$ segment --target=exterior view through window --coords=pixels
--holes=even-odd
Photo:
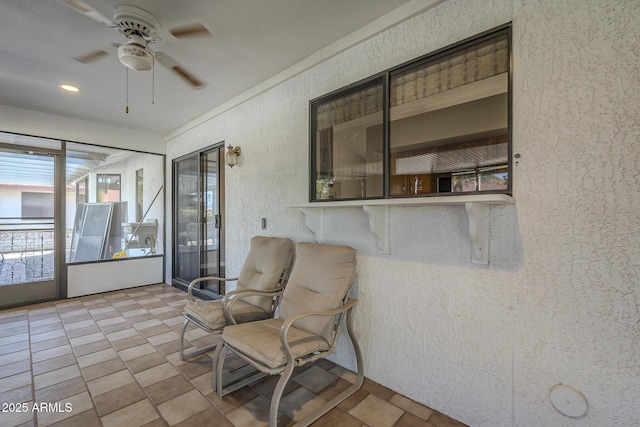
[[[164,159],[159,155],[73,143],[67,143],[66,179],[75,191],[67,191],[66,200],[67,237],[66,242],[66,258],[69,263],[147,256],[162,254],[163,250],[159,236],[162,229],[164,214],[163,204],[161,194],[155,201],[153,198],[162,186],[164,179],[163,167]],[[148,172],[142,181],[142,169]],[[148,215],[143,218],[145,211]]]

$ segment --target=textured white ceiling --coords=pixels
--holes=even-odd
[[[156,66],[155,75],[150,72],[129,72],[128,87],[129,114],[125,113],[126,99],[126,68],[119,63],[114,45],[127,40],[114,29],[102,25],[73,10],[60,0],[1,0],[0,5],[0,104],[164,135],[218,106],[405,3],[410,0],[84,0],[90,5],[106,16],[112,17],[115,6],[124,4],[142,8],[156,17],[161,25],[160,33],[164,41],[151,45],[152,49],[165,52],[207,84],[196,91],[164,67]],[[213,31],[213,37],[178,40],[167,34],[166,29],[200,20]],[[103,48],[110,54],[90,64],[80,64],[70,58]],[[61,82],[80,86],[81,93],[71,94],[58,89]]]

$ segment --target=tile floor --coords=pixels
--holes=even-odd
[[[262,426],[268,424],[269,399],[279,377],[272,377],[250,387],[246,387],[220,400],[211,389],[211,360],[208,353],[188,362],[181,362],[177,353],[179,333],[183,320],[182,310],[186,301],[186,293],[163,284],[143,287],[2,311],[0,313],[0,426],[158,427],[163,426]],[[464,425],[367,379],[363,388],[316,422],[314,426],[374,427],[399,426],[456,427]],[[309,410],[330,399],[346,387],[355,375],[325,359],[295,371],[282,400],[279,425],[292,425]],[[210,342],[210,336],[193,326],[186,335],[192,346],[201,347]]]

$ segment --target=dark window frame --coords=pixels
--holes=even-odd
[[[511,23],[509,23],[437,50],[351,84],[309,101],[309,202],[315,202],[342,201],[376,199],[389,199],[427,197],[447,197],[474,194],[504,194],[511,195],[513,186],[512,119],[512,77],[513,71],[512,38]],[[413,195],[390,195],[390,188],[390,91],[390,81],[393,75],[401,73],[422,63],[435,61],[440,58],[482,42],[501,35],[506,35],[508,46],[508,62],[507,79],[508,83],[507,104],[507,156],[508,188],[503,190],[495,190],[468,192],[429,193]],[[318,172],[316,165],[317,158],[316,154],[317,146],[316,136],[318,107],[329,102],[359,91],[377,81],[381,81],[383,85],[383,195],[379,197],[340,198],[334,199],[316,199],[316,177]]]
[[[317,174],[316,161],[317,161],[316,152],[315,135],[317,131],[317,124],[315,119],[318,107],[326,103],[358,92],[381,83],[383,91],[383,103],[382,107],[383,119],[383,148],[384,152],[383,157],[383,198],[388,192],[388,130],[388,90],[387,73],[380,73],[325,95],[310,102],[310,160],[311,172],[310,176],[311,180],[309,192],[309,200],[314,201],[316,193],[316,178]],[[376,199],[381,199],[380,195],[373,197],[353,198],[349,199],[345,198],[338,199],[335,201]]]

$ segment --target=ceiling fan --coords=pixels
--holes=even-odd
[[[108,18],[93,7],[81,0],[62,0],[66,5],[99,23],[115,29],[127,38],[127,42],[122,44],[115,44],[120,62],[130,69],[137,71],[145,71],[152,70],[155,62],[159,63],[175,73],[193,88],[201,88],[206,84],[164,52],[153,51],[149,48],[150,44],[161,41],[157,31],[160,27],[159,21],[149,13],[137,7],[122,5],[115,8],[113,19]],[[177,39],[212,35],[203,24],[196,23],[188,26],[170,29],[169,32]],[[88,64],[108,55],[107,51],[100,49],[72,58],[77,62]]]

